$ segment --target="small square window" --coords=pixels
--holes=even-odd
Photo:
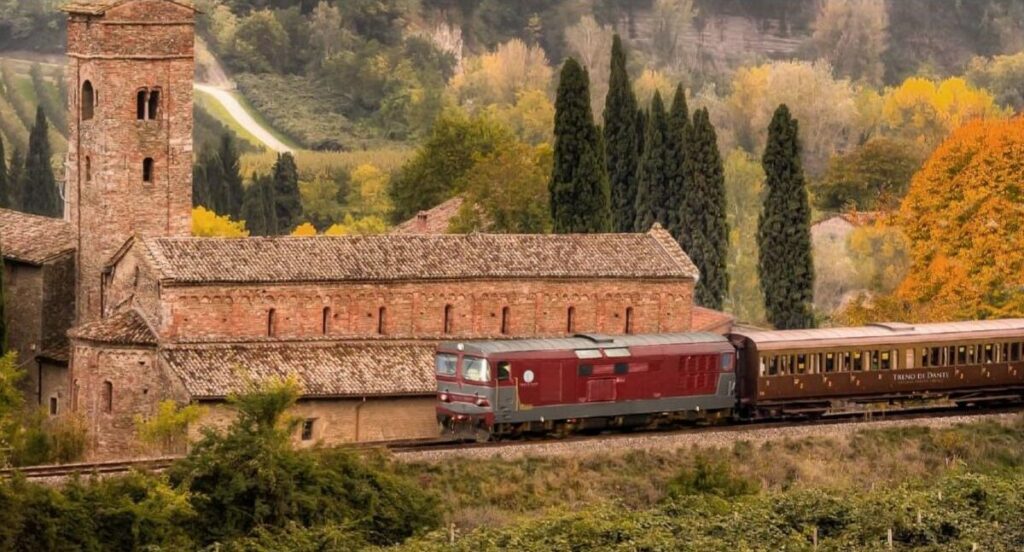
[[[304,441],[308,441],[313,439],[314,426],[316,419],[306,419],[303,423],[302,427],[301,438]]]

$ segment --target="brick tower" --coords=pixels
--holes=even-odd
[[[195,9],[189,0],[74,0],[63,8],[68,14],[69,151],[66,170],[66,215],[76,230],[77,240],[76,287],[78,324],[96,320],[115,305],[103,305],[101,293],[104,268],[126,241],[133,236],[186,236],[190,233]]]

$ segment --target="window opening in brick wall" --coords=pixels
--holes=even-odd
[[[153,177],[154,161],[152,158],[145,158],[143,162],[143,182],[150,183],[153,181]]]
[[[574,306],[570,306],[567,310],[567,333],[571,334],[576,331],[576,310]]]
[[[105,381],[103,384],[103,394],[102,401],[104,412],[108,413],[112,412],[113,398],[113,384],[109,381]]]
[[[275,309],[271,308],[268,312],[267,319],[267,336],[272,337],[276,336],[277,328],[276,313]]]
[[[322,311],[322,334],[326,336],[329,332],[329,322],[331,315],[331,311],[330,307],[324,307]]]
[[[49,402],[49,406],[50,416],[54,416],[58,414],[58,401],[57,397],[50,397]]]
[[[506,306],[502,308],[501,317],[501,325],[500,330],[501,334],[506,335],[509,333],[510,313],[510,307]]]
[[[380,335],[384,335],[386,332],[386,316],[387,312],[385,307],[380,307],[378,313],[378,324],[377,333]]]
[[[625,313],[625,334],[633,334],[633,307],[627,307]]]
[[[314,428],[316,419],[307,419],[303,422],[301,434],[301,439],[304,441],[308,441],[313,439]]]
[[[85,156],[85,179],[87,182],[91,181],[91,160],[89,156]]]
[[[154,120],[158,119],[158,113],[160,101],[160,90],[150,90],[148,98],[148,120]]]
[[[86,80],[82,86],[81,99],[80,97],[81,118],[83,121],[90,120],[94,117],[94,109],[96,102],[96,96],[92,85],[90,81]]]
[[[137,120],[146,120],[147,98],[146,90],[139,90],[137,93],[136,106],[137,116]]]
[[[454,307],[449,304],[444,306],[443,331],[444,334],[450,334],[452,331],[452,320]]]

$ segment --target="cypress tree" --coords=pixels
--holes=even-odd
[[[717,144],[717,136],[706,109],[695,111],[692,125],[687,132],[685,161],[683,171],[687,187],[679,213],[681,235],[680,244],[691,257],[701,274],[695,292],[695,300],[699,305],[720,310],[728,290],[727,258],[728,254],[728,226],[726,218],[726,195],[723,163]]]
[[[668,116],[668,123],[667,146],[669,157],[667,169],[669,173],[669,182],[666,195],[668,214],[666,227],[676,240],[680,240],[682,230],[680,220],[680,215],[684,198],[687,193],[687,179],[685,174],[686,146],[686,138],[690,126],[688,109],[683,88],[681,84],[676,89]]]
[[[0,261],[0,356],[6,354],[8,349],[8,330],[6,324],[5,310],[6,294],[5,284],[3,276],[2,263]],[[3,259],[2,251],[0,251],[0,259]]]
[[[2,135],[0,135],[0,207],[5,208],[11,208],[11,196],[8,179],[8,175],[6,157]]]
[[[648,120],[648,113],[641,107],[637,109],[635,128],[636,134],[636,145],[637,165],[639,169],[639,160],[644,150],[645,144],[645,138]]]
[[[9,196],[8,196],[10,208],[17,210],[22,210],[22,204],[21,197],[24,178],[25,159],[22,150],[16,146],[13,152],[8,166],[7,175],[8,188]]]
[[[40,105],[37,110],[35,123],[30,134],[28,155],[25,164],[25,174],[23,180],[21,198],[22,203],[21,208],[26,212],[43,216],[58,217],[62,216],[62,207],[52,167],[52,155],[48,135],[49,127],[43,109]]]
[[[218,176],[220,176],[223,196],[223,203],[219,208],[224,210],[218,212],[222,214],[226,214],[235,219],[239,217],[244,197],[244,193],[240,171],[240,164],[239,153],[231,133],[227,132],[222,134],[216,160],[219,164]]]
[[[298,184],[298,176],[297,169],[292,153],[279,154],[273,169],[273,195],[276,212],[276,227],[279,233],[287,233],[297,226],[302,216],[302,207]]]
[[[252,236],[271,236],[279,234],[273,179],[269,176],[253,174],[253,182],[245,192],[245,198],[242,205],[240,215],[241,219],[245,221],[247,228]]]
[[[210,176],[210,153],[208,145],[204,144],[193,167],[192,196],[193,207],[202,206],[217,213],[217,206],[212,189],[212,184]]]
[[[637,101],[626,68],[626,58],[620,37],[617,33],[613,39],[609,85],[604,111],[604,134],[606,165],[610,183],[614,224],[614,229],[619,232],[633,232],[635,217],[636,178],[639,159],[637,124]]]
[[[562,68],[556,100],[554,162],[549,188],[553,228],[556,233],[578,233],[609,232],[612,226],[611,196],[599,131],[594,123],[590,100],[588,74],[576,60],[569,58]]]
[[[768,320],[778,329],[808,328],[814,326],[812,303],[814,278],[810,231],[810,211],[804,176],[801,164],[797,122],[792,117],[785,104],[778,107],[774,114],[768,130],[768,136],[762,163],[766,177],[767,196],[758,223],[759,266],[758,271]]]
[[[669,214],[668,203],[668,191],[672,174],[669,165],[672,160],[669,149],[670,143],[668,135],[668,118],[659,92],[655,92],[648,115],[647,127],[644,142],[644,150],[639,162],[637,181],[636,212],[634,227],[635,232],[648,232],[655,222],[667,228]]]

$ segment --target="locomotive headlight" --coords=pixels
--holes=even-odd
[[[441,393],[439,396],[439,400],[442,402],[449,402],[449,395],[446,393]]]

